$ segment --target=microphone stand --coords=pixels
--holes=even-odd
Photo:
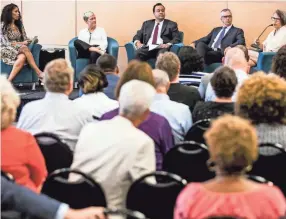
[[[260,51],[261,51],[261,49],[258,44],[257,42],[256,42],[252,44],[251,43],[251,47],[252,47]],[[256,41],[258,41],[259,39],[266,30],[268,27],[273,26],[273,24],[271,24],[267,26],[258,37]]]

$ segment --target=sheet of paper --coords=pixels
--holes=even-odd
[[[150,46],[149,44],[149,51],[159,48],[160,45],[155,44],[151,44]]]

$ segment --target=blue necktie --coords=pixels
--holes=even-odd
[[[223,27],[221,32],[217,40],[214,45],[214,48],[218,48],[220,45],[223,38],[225,34],[226,27]]]

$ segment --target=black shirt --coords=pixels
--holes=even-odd
[[[230,114],[234,114],[234,104],[233,102],[229,103],[224,103],[214,102],[210,101],[212,102],[198,102],[196,105],[194,110],[192,114],[193,118],[193,122],[195,122],[204,119],[216,118],[222,115],[227,113]]]

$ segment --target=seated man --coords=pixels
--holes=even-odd
[[[212,63],[221,62],[224,52],[224,50],[237,45],[245,45],[245,41],[244,34],[243,30],[232,25],[232,14],[230,9],[223,9],[220,14],[223,25],[222,27],[217,27],[212,30],[208,35],[200,39],[193,42],[191,46],[196,48],[198,52],[205,60],[205,64],[209,65]]]
[[[141,60],[146,61],[151,58],[156,58],[159,51],[162,52],[168,50],[173,44],[180,43],[180,39],[179,34],[177,23],[167,19],[165,19],[165,7],[160,3],[158,3],[153,6],[153,12],[155,19],[145,21],[142,26],[141,30],[139,30],[133,39],[134,44],[137,50],[136,53],[136,58]],[[151,48],[157,45],[159,46],[155,49]]]

